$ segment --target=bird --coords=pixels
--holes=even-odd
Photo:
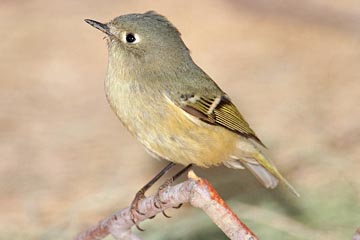
[[[300,196],[295,189],[281,174],[272,162],[263,154],[262,150],[265,146],[249,125],[230,98],[193,60],[187,47],[181,37],[180,31],[165,17],[154,11],[150,11],[143,13],[135,13],[118,16],[109,22],[103,23],[89,19],[84,19],[87,23],[105,33],[108,49],[108,65],[105,83],[105,91],[107,99],[112,109],[123,124],[130,132],[145,148],[154,158],[166,160],[170,162],[161,172],[138,192],[137,201],[133,201],[132,205],[135,209],[139,199],[154,181],[176,164],[187,166],[186,170],[193,165],[206,168],[222,165],[235,169],[248,169],[265,188],[273,189],[282,181],[296,196]]]

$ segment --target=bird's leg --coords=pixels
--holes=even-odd
[[[188,165],[173,176],[165,181],[165,183],[160,186],[155,196],[154,201],[154,206],[159,209],[160,209],[163,207],[161,206],[167,203],[163,201],[160,198],[160,194],[163,190],[167,188],[176,180],[182,175],[189,170],[192,166],[192,164],[190,164]],[[162,212],[164,216],[169,218],[171,216],[169,216],[164,212],[166,211],[162,211]],[[180,206],[174,207],[175,208],[180,208],[182,204],[178,205]]]
[[[170,171],[168,170],[176,164],[172,162],[171,162],[164,168],[152,179],[136,193],[135,197],[132,202],[130,208],[130,214],[132,222],[134,223],[138,230],[143,231],[145,231],[144,230],[140,228],[137,222],[137,220],[136,213],[142,215],[144,215],[144,213],[140,212],[138,208],[139,201],[144,198],[145,198],[145,192],[168,171]]]

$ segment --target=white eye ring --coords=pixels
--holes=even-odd
[[[121,39],[124,43],[129,44],[136,44],[140,42],[141,40],[138,34],[129,32],[124,32],[122,33],[122,37]]]

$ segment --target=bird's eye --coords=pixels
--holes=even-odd
[[[129,44],[133,45],[139,43],[141,40],[140,36],[138,34],[131,32],[125,32],[125,31],[121,33],[121,41],[127,44]]]
[[[126,42],[129,43],[133,43],[137,40],[134,34],[130,33],[126,34]]]

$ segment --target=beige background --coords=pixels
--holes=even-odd
[[[178,27],[196,62],[229,94],[269,149],[267,153],[303,196],[297,200],[282,186],[274,191],[265,190],[245,171],[239,172],[221,167],[203,170],[195,168],[196,172],[209,180],[237,213],[262,239],[349,239],[360,223],[360,158],[360,5],[357,0],[333,1],[312,0],[306,1],[247,0],[237,1],[48,1],[2,1],[0,3],[0,27],[1,31],[0,52],[0,239],[71,239],[78,232],[118,209],[128,205],[137,190],[155,174],[165,163],[152,160],[121,125],[109,108],[103,92],[103,84],[107,62],[107,50],[103,35],[83,22],[86,17],[105,22],[121,14],[154,10],[166,16]],[[170,210],[171,220],[160,216],[141,225],[148,230],[141,234],[146,239],[227,239],[199,210],[184,207],[179,210]]]

